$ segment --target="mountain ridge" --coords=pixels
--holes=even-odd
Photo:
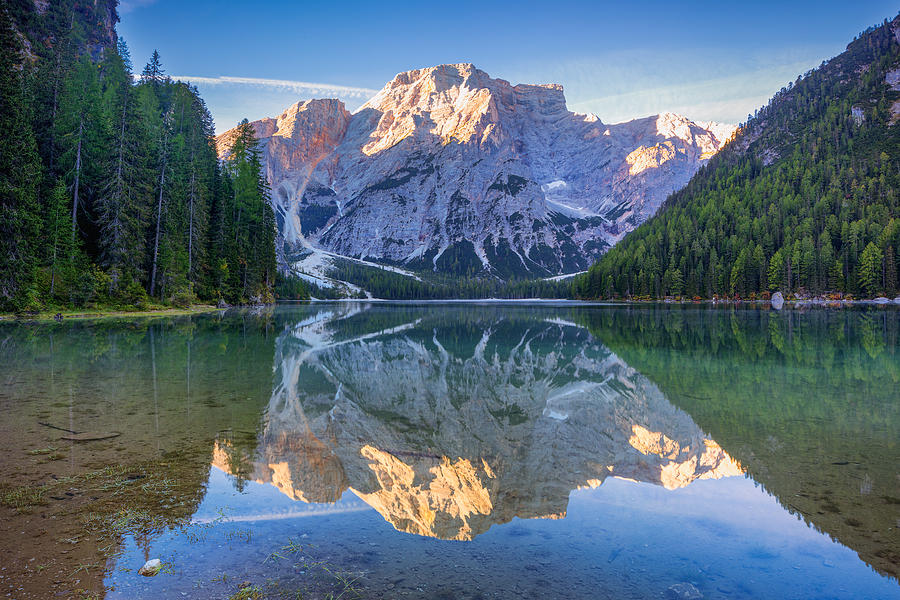
[[[722,296],[753,297],[770,292],[850,295],[856,297],[892,296],[898,292],[897,258],[900,253],[900,130],[897,126],[900,102],[900,20],[900,15],[866,31],[847,46],[847,50],[787,85],[741,127],[734,140],[664,204],[660,211],[574,282],[578,297],[679,296]]]
[[[352,115],[336,100],[298,101],[277,117],[254,121],[279,223],[279,255],[284,269],[315,248],[355,258],[451,274],[508,277],[552,276],[581,270],[654,211],[667,194],[683,185],[702,163],[719,150],[734,130],[733,126],[696,122],[670,113],[607,126],[595,115],[569,112],[561,84],[517,84],[494,78],[467,62],[401,72]],[[233,130],[217,137],[220,157],[228,156]]]

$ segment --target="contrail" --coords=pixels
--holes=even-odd
[[[345,86],[323,83],[297,81],[276,79],[224,76],[213,77],[185,75],[172,75],[172,79],[196,84],[213,85],[248,85],[275,88],[287,90],[302,94],[307,94],[315,96],[340,96],[367,99],[377,93],[377,90],[358,87]]]

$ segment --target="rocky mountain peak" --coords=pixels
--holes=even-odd
[[[351,115],[339,99],[312,99],[299,101],[291,106],[275,119],[276,130],[269,135],[277,135],[296,139],[303,136],[313,126],[320,126],[324,124],[326,129],[340,131],[342,136]]]
[[[609,126],[594,115],[570,113],[560,84],[515,84],[492,77],[470,63],[441,65],[399,73],[351,116],[337,100],[312,100],[295,103],[279,116],[252,123],[262,143],[279,226],[281,261],[285,268],[312,247],[342,255],[460,274],[487,273],[502,277],[547,276],[584,269],[606,249],[656,211],[668,194],[684,185],[704,161],[720,149],[735,128],[726,125],[698,123],[672,112]],[[219,137],[219,154],[226,157],[233,139],[233,131]]]
[[[470,63],[442,65],[400,73],[356,112],[364,114],[373,112],[379,116],[377,124],[363,152],[372,154],[390,147],[417,132],[433,135],[444,144],[454,142],[496,146],[501,143],[505,122],[520,116],[536,120],[565,117],[571,114],[567,110],[562,86],[558,84],[529,85],[523,84],[513,86],[506,80],[493,78]]]

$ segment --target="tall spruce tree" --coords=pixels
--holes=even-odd
[[[77,275],[78,247],[71,235],[70,198],[63,180],[59,179],[48,196],[44,215],[45,249],[44,264],[49,270],[49,282],[46,296],[50,301],[65,302],[69,291]]]
[[[104,137],[98,69],[87,55],[83,55],[68,75],[60,102],[60,113],[56,123],[56,137],[59,148],[60,172],[67,182],[72,198],[71,212],[73,241],[79,229],[79,219],[83,217],[85,222],[90,221],[89,214],[92,209],[92,193],[96,190]]]
[[[152,173],[148,166],[147,149],[144,141],[146,134],[133,89],[130,58],[125,42],[120,40],[117,49],[106,49],[103,64],[103,106],[107,137],[97,204],[97,213],[99,224],[99,264],[109,271],[114,292],[143,279],[144,226],[149,212],[153,187]]]
[[[272,299],[276,262],[274,253],[275,219],[269,200],[269,189],[263,171],[258,141],[251,125],[245,118],[238,126],[231,156],[226,166],[231,177],[233,189],[230,217],[226,211],[226,229],[228,233],[225,252],[229,266],[229,280],[227,285],[231,296],[236,299],[260,301]]]
[[[22,49],[7,8],[0,5],[0,307],[8,310],[34,307],[37,302],[37,293],[34,284],[39,227],[38,208],[38,187],[41,176],[41,165],[32,129],[28,95],[25,86],[22,63]]]

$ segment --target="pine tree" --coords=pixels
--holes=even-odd
[[[46,255],[43,263],[49,268],[49,288],[47,294],[49,300],[66,300],[68,290],[76,276],[77,252],[77,246],[70,236],[71,224],[69,209],[71,205],[68,193],[64,181],[60,178],[51,191],[46,208],[43,229],[46,234]]]
[[[876,296],[883,288],[882,283],[882,268],[883,252],[875,244],[870,242],[863,251],[860,257],[858,281],[860,286],[866,294],[872,297]]]
[[[142,83],[148,83],[157,88],[166,80],[165,73],[162,67],[161,58],[158,51],[154,49],[149,62],[145,66],[142,72],[141,77]]]
[[[896,259],[894,250],[892,246],[888,245],[885,249],[884,254],[884,291],[890,296],[894,296],[898,291],[898,277]]]
[[[40,154],[46,166],[45,170],[47,189],[51,189],[55,185],[58,174],[59,145],[57,137],[60,106],[65,90],[66,83],[78,59],[78,49],[84,46],[86,35],[79,17],[80,13],[74,8],[72,0],[61,0],[48,3],[43,19],[43,31],[52,44],[40,44],[32,47],[40,56],[32,80],[32,86],[35,92],[34,99],[33,123]]]
[[[31,118],[22,70],[22,50],[6,6],[0,6],[0,307],[7,309],[33,308],[37,301],[34,283],[38,237],[38,186],[41,176],[41,165],[31,125]]]
[[[112,0],[92,4],[73,0],[58,0],[37,11],[27,2],[10,5],[19,17],[27,15],[27,26],[10,19],[7,4],[0,7],[0,209],[0,306],[5,309],[37,306],[39,300],[55,306],[88,302],[146,303],[148,289],[165,302],[190,301],[194,298],[270,298],[274,279],[274,217],[269,206],[258,150],[251,150],[233,176],[219,167],[212,118],[195,88],[167,77],[155,51],[136,86],[125,42],[109,47],[108,31],[96,28],[101,13],[110,10]],[[23,59],[20,32],[31,42],[29,60]],[[236,198],[234,182],[240,170],[242,186]]]
[[[156,205],[155,210],[153,244],[149,293],[152,296],[156,295],[156,288],[160,249],[160,242],[164,233],[162,226],[166,207],[165,202],[167,195],[167,186],[171,184],[171,180],[167,179],[168,172],[170,167],[169,160],[172,150],[170,140],[172,121],[172,110],[166,112],[158,131],[160,136],[158,143],[159,152],[158,161],[158,181],[156,189]]]
[[[120,40],[118,48],[106,50],[103,65],[103,95],[104,119],[108,129],[108,143],[104,159],[100,190],[97,200],[97,211],[100,229],[99,233],[100,263],[110,274],[114,291],[142,278],[145,224],[152,193],[152,174],[147,167],[146,148],[142,142],[145,132],[133,90],[129,54],[124,42]]]
[[[226,255],[229,268],[229,289],[239,299],[271,300],[276,267],[274,252],[274,215],[269,200],[269,190],[262,168],[261,153],[251,125],[245,118],[237,127],[236,138],[227,167],[233,184],[233,199],[230,216],[226,213],[228,235]]]
[[[91,211],[89,190],[94,189],[97,176],[98,158],[101,154],[103,118],[100,113],[101,99],[97,69],[87,56],[82,56],[67,78],[64,91],[60,101],[60,114],[57,120],[57,139],[60,146],[60,167],[69,187],[72,199],[71,214],[72,226],[71,235],[74,242],[79,226],[79,219],[84,212]]]

